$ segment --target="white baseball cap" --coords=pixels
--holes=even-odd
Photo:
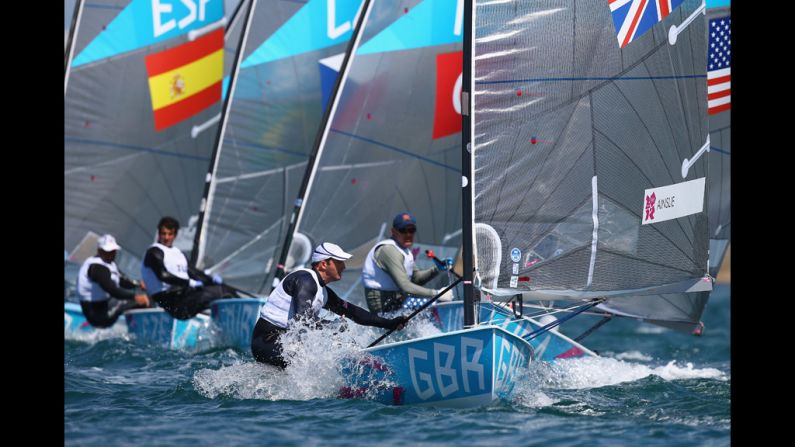
[[[315,263],[330,258],[344,261],[349,259],[353,256],[345,251],[336,244],[325,242],[317,246],[312,253],[311,263]]]
[[[106,252],[110,252],[118,250],[121,248],[117,243],[114,237],[109,234],[105,234],[98,239],[97,245],[98,249]]]

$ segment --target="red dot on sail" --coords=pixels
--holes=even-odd
[[[521,97],[523,93],[521,90],[518,90],[516,93],[517,96]]]
[[[96,176],[95,175],[91,175],[90,177],[90,181],[93,182],[96,180]]]
[[[351,181],[351,182],[354,186],[357,182],[357,179],[355,178],[354,177]]]
[[[372,116],[371,117],[371,113],[367,113],[366,118],[368,119],[366,120],[371,120]]]
[[[530,277],[528,276],[520,276],[518,279],[519,282],[528,282],[530,281]]]
[[[535,145],[537,142],[537,141],[536,137],[532,137],[531,140],[531,144]]]
[[[408,13],[409,8],[407,7],[404,8],[404,13]]]

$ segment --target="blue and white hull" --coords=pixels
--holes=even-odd
[[[560,359],[588,356],[596,356],[597,354],[556,330],[550,330],[530,340],[538,360],[550,362]],[[481,324],[487,323],[498,326],[519,337],[524,337],[545,325],[536,320],[528,317],[517,318],[505,314],[505,310],[496,308],[494,304],[483,301],[480,305],[479,320]],[[434,305],[428,310],[435,325],[445,332],[457,331],[463,328],[463,306],[461,300]]]
[[[520,369],[528,366],[534,357],[533,348],[529,343],[504,329],[496,326],[480,326],[475,328],[451,332],[439,335],[393,343],[366,349],[365,356],[346,360],[342,368],[347,386],[341,390],[341,397],[368,397],[387,404],[402,405],[428,405],[464,408],[491,404],[495,400],[508,398],[513,389],[515,376]]]
[[[210,329],[210,319],[209,315],[199,314],[189,320],[177,320],[163,310],[157,309],[134,309],[124,313],[129,333],[134,335],[137,340],[141,342],[165,348],[192,351],[203,351],[213,348],[212,337]]]
[[[237,298],[233,299],[216,300],[211,306],[211,314],[212,322],[217,330],[216,337],[216,347],[232,347],[244,350],[250,351],[252,333],[258,319],[261,306],[266,302],[265,298]]]

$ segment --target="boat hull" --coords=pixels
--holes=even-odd
[[[213,302],[211,308],[211,317],[213,325],[217,328],[216,339],[216,347],[231,347],[243,350],[250,351],[252,333],[258,319],[261,306],[265,303],[267,299],[251,298],[222,299]]]
[[[531,344],[497,326],[482,326],[475,328],[452,332],[424,338],[393,343],[366,349],[364,356],[346,360],[343,364],[343,374],[347,384],[341,391],[341,397],[367,397],[386,404],[403,405],[428,405],[463,408],[487,405],[497,400],[509,398],[513,389],[517,372],[529,365],[534,356]]]
[[[550,330],[528,341],[533,346],[537,360],[551,362],[560,359],[588,356],[597,356],[594,352],[555,330]],[[498,312],[494,304],[485,302],[480,304],[479,322],[498,326],[515,335],[523,337],[542,327],[544,325],[536,320],[526,317],[517,319],[511,316],[505,315],[505,311]],[[431,320],[444,332],[449,332],[463,329],[463,307],[462,302],[455,302],[441,303],[430,308]]]
[[[134,335],[139,342],[171,349],[194,351],[204,351],[213,347],[212,336],[210,329],[210,316],[199,314],[189,320],[179,320],[174,318],[162,309],[134,309],[124,313],[129,333]]]

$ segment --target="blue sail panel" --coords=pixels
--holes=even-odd
[[[222,19],[224,15],[223,0],[196,1],[164,0],[134,0],[121,11],[74,59],[72,63],[73,68],[78,66],[124,53],[175,37],[205,26]]]
[[[407,14],[396,21],[386,29],[360,47],[357,53],[360,55],[391,51],[397,51],[431,46],[462,42],[463,36],[463,0],[438,0],[436,1],[425,1],[414,8]]]
[[[311,0],[259,47],[250,54],[241,64],[242,69],[316,50],[345,42],[350,38],[362,0],[339,0],[330,2],[326,0]],[[322,29],[326,32],[315,32]]]

